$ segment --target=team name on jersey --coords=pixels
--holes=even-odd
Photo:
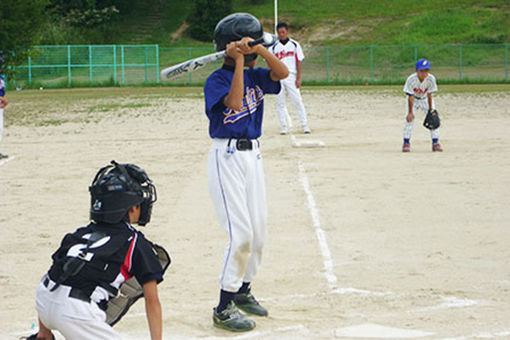
[[[417,87],[413,88],[413,90],[415,93],[422,94],[426,94],[424,93],[428,92],[428,87],[427,89],[415,88]]]
[[[255,88],[246,88],[246,93],[243,99],[243,106],[239,111],[235,111],[227,107],[223,112],[225,116],[223,123],[226,124],[232,124],[240,119],[256,112],[258,107],[263,100],[264,94],[260,87],[256,84]]]
[[[282,60],[283,58],[291,56],[295,56],[295,52],[293,51],[282,51],[275,53],[275,55],[278,59]]]

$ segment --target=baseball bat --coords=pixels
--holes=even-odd
[[[175,77],[183,73],[194,71],[223,58],[226,56],[226,51],[225,50],[210,54],[204,56],[189,60],[179,64],[165,68],[160,73],[160,78],[163,80],[167,80]],[[258,44],[262,44],[265,46],[271,46],[276,41],[276,37],[269,33],[264,32],[262,36],[258,39],[252,41],[248,43],[249,46],[253,46]]]

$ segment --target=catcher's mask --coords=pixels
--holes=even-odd
[[[92,221],[113,224],[123,221],[129,222],[129,209],[134,206],[140,205],[141,209],[140,216],[137,225],[144,226],[150,221],[153,203],[157,200],[156,189],[151,180],[143,169],[133,164],[122,164],[112,161],[111,164],[100,169],[96,175],[89,189],[91,196],[91,200],[90,217]]]
[[[226,49],[226,45],[230,42],[240,40],[244,37],[250,37],[255,40],[261,38],[263,35],[263,28],[259,20],[251,14],[245,13],[234,13],[220,20],[216,26],[214,33],[214,42],[216,51],[221,51]],[[257,53],[244,56],[245,63],[253,61],[257,58]]]

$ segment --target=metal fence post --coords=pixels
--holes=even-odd
[[[31,84],[32,84],[32,68],[31,57],[32,56],[28,55],[28,83]]]
[[[372,83],[373,81],[373,46],[370,46],[369,49],[370,54],[369,55],[369,82]]]
[[[113,69],[114,83],[116,86],[117,82],[117,70],[116,53],[116,45],[112,45],[113,49]]]
[[[507,82],[509,79],[509,44],[507,43],[505,43],[505,79]]]
[[[459,80],[462,80],[463,78],[462,68],[463,54],[462,44],[459,44]]]
[[[92,47],[90,44],[88,49],[89,51],[89,81],[92,82],[93,80],[93,74],[92,57]]]
[[[67,45],[67,51],[68,61],[67,65],[68,67],[68,87],[71,87],[72,83],[71,66],[71,46],[69,45]]]
[[[159,62],[159,45],[157,44],[155,45],[156,49],[156,75],[157,83],[160,83],[160,79]]]
[[[192,51],[191,47],[188,48],[189,60],[191,60],[192,56]],[[189,72],[189,82],[192,83],[192,72]]]
[[[145,84],[148,84],[148,60],[147,47],[144,48],[145,62]]]
[[[415,45],[414,48],[414,62],[416,63],[418,59],[418,46]]]
[[[124,50],[124,45],[121,45],[121,73],[122,81],[121,79],[123,86],[125,83],[125,67]]]
[[[330,80],[330,47],[326,47],[326,79],[328,83]]]

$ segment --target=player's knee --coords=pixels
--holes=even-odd
[[[246,232],[241,232],[236,235],[233,242],[234,242],[233,246],[237,249],[240,249],[240,251],[245,252],[245,251],[250,252],[253,244],[253,233],[250,231],[244,231]]]
[[[252,244],[252,249],[250,250],[254,253],[262,253],[262,250],[264,246],[264,240],[262,239],[255,239]]]
[[[250,241],[240,242],[236,248],[235,257],[241,261],[241,262],[245,262],[249,257],[252,251],[252,244],[251,239]]]

